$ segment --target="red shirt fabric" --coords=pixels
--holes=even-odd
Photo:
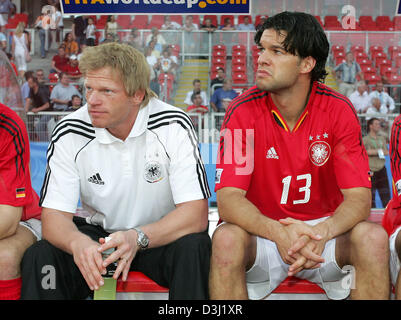
[[[401,146],[400,142],[401,128],[401,114],[395,118],[391,130],[390,146],[389,150],[390,156],[391,171],[392,175],[393,197],[390,201],[387,206],[382,220],[382,225],[390,236],[401,224]]]
[[[188,113],[193,112],[200,113],[204,113],[208,112],[208,107],[203,105],[198,106],[192,105],[191,105],[187,107],[187,111]]]
[[[0,103],[0,204],[18,207],[23,207],[23,212],[21,220],[27,220],[31,218],[40,218],[41,212],[39,205],[39,199],[31,184],[31,178],[29,168],[30,152],[28,134],[24,123],[20,117],[12,110],[6,106]]]
[[[67,66],[65,68],[65,73],[66,71],[68,75],[73,76],[78,76],[82,75],[79,69],[79,66],[78,65],[74,67],[69,64],[67,64]]]
[[[276,220],[289,217],[301,220],[310,220],[332,215],[344,199],[340,189],[359,187],[371,187],[368,158],[363,142],[359,120],[352,104],[346,97],[320,83],[314,82],[308,103],[292,132],[289,129],[272,100],[269,92],[260,90],[254,86],[232,101],[226,113],[222,129],[216,169],[216,191],[224,187],[235,187],[245,190],[247,199],[251,202],[265,215]]]
[[[60,57],[59,55],[55,55],[52,60],[55,62],[55,67],[62,71],[63,72],[65,72],[68,64],[69,64],[69,58],[65,57]]]

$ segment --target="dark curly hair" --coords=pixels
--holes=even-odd
[[[328,73],[326,71],[325,67],[329,52],[329,43],[322,27],[316,18],[312,15],[300,12],[283,12],[271,17],[270,17],[258,28],[254,38],[256,44],[260,46],[260,40],[264,31],[268,29],[273,29],[279,32],[285,31],[287,34],[283,43],[285,50],[293,55],[297,55],[302,58],[310,56],[316,60],[316,64],[311,73],[311,81],[319,81],[323,82]]]

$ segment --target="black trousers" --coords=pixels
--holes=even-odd
[[[208,283],[211,247],[211,241],[207,231],[199,233],[187,235],[165,246],[138,252],[131,265],[130,271],[140,271],[160,285],[169,288],[169,299],[180,300],[208,300]],[[57,248],[44,239],[33,244],[25,253],[21,265],[22,284],[21,299],[28,299],[32,300],[41,299],[85,299],[92,293],[74,261],[73,256]],[[101,237],[110,235],[100,227],[87,224],[84,218],[74,217],[74,222],[80,231],[97,241]],[[49,281],[51,267],[55,270],[54,274],[55,278],[54,285]]]
[[[371,192],[372,196],[372,208],[376,207],[375,197],[377,189],[384,209],[386,207],[390,199],[390,195],[389,184],[387,174],[386,167],[383,167],[381,170],[374,172],[371,182],[372,184]]]

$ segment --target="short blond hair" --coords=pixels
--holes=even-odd
[[[111,42],[112,43],[107,43],[85,48],[85,49],[79,61],[79,68],[83,75],[85,76],[87,72],[97,70],[106,67],[110,67],[118,72],[123,83],[128,96],[132,96],[139,90],[145,90],[145,96],[141,106],[146,106],[151,98],[157,96],[150,88],[150,70],[144,55],[136,49],[128,45]]]

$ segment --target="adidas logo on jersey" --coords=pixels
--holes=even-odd
[[[276,151],[275,151],[274,147],[272,147],[267,151],[266,158],[269,159],[279,159],[279,156],[278,156]]]
[[[89,182],[101,185],[104,185],[105,184],[103,180],[101,178],[99,173],[96,173],[96,174],[89,178],[88,179]]]

